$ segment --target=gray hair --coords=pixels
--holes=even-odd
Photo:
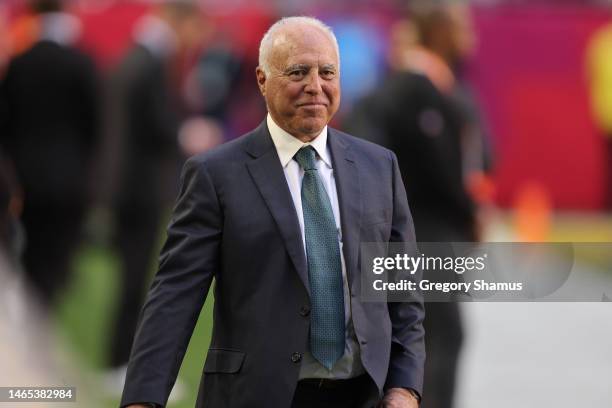
[[[267,76],[270,72],[269,59],[270,52],[275,38],[275,34],[282,28],[293,23],[300,23],[314,27],[319,29],[329,36],[334,45],[338,59],[340,55],[339,50],[339,46],[335,35],[330,27],[318,19],[307,16],[293,16],[289,17],[283,17],[272,25],[267,31],[262,38],[259,49],[259,66]]]

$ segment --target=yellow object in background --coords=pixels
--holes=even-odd
[[[594,118],[597,124],[604,132],[607,136],[612,137],[612,22],[595,32],[588,44],[587,59],[591,100]]]

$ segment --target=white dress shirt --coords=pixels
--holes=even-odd
[[[308,145],[312,146],[316,152],[316,163],[319,176],[329,197],[337,228],[340,248],[344,294],[345,323],[346,331],[345,351],[343,356],[330,371],[318,362],[309,351],[304,353],[299,378],[328,378],[341,379],[352,378],[365,372],[360,360],[360,352],[352,324],[350,300],[350,294],[344,257],[342,250],[343,245],[342,238],[341,221],[336,187],[330,151],[327,145],[327,126],[311,143],[304,143],[278,126],[268,113],[267,118],[267,125],[280,160],[298,217],[304,249],[306,253],[303,210],[302,212],[301,188],[304,171],[293,158],[299,149]]]

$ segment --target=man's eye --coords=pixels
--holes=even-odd
[[[289,73],[289,77],[293,79],[300,79],[304,77],[305,73],[305,71],[303,70],[295,70],[297,71],[292,71]]]
[[[321,76],[325,79],[330,79],[334,78],[335,74],[335,71],[323,71],[321,74]]]

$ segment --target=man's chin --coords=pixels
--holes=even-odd
[[[298,128],[303,129],[305,132],[318,134],[327,124],[326,118],[320,117],[308,117],[310,118],[305,118],[299,123]]]
[[[318,124],[315,126],[304,126],[299,128],[300,133],[307,136],[311,138],[314,138],[318,136],[322,131],[325,126],[325,124]]]

